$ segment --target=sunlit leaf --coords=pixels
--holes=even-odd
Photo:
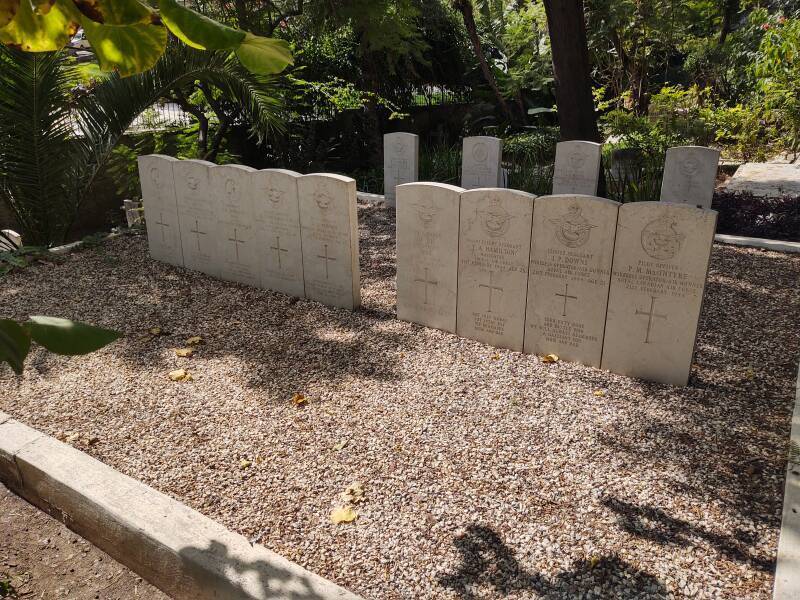
[[[347,503],[357,504],[364,499],[364,494],[363,485],[359,482],[352,482],[339,496],[340,500]]]
[[[236,50],[236,54],[242,64],[251,72],[262,75],[267,75],[280,73],[288,66],[295,63],[287,41],[280,39],[260,37],[247,33],[244,40]]]
[[[190,373],[184,369],[177,369],[169,372],[168,377],[173,381],[185,382],[192,381],[193,379]]]
[[[341,506],[336,508],[331,512],[330,517],[331,522],[335,524],[349,523],[355,520],[358,515],[351,507],[345,506]]]
[[[85,17],[97,23],[109,25],[131,25],[139,23],[152,23],[157,22],[158,18],[155,11],[138,0],[74,0],[77,7]]]
[[[16,47],[27,52],[34,52],[57,51],[64,47],[78,29],[78,20],[79,14],[72,3],[68,0],[58,0],[46,14],[36,14],[27,0],[20,3],[14,18],[4,28],[0,29],[0,43]]]
[[[29,335],[25,329],[14,321],[3,318],[0,322],[0,362],[7,362],[17,374],[21,374],[23,369],[23,363],[30,349],[31,341]]]
[[[187,347],[188,348],[183,348],[175,349],[175,352],[176,356],[180,357],[185,358],[191,357],[194,353],[194,349],[193,348]]]
[[[122,335],[119,332],[59,318],[42,316],[32,316],[24,325],[33,340],[53,353],[64,355],[81,355],[90,353],[107,345],[118,339]]]
[[[555,363],[559,361],[560,359],[558,355],[554,354],[548,354],[546,355],[541,357],[542,362],[545,363]]]
[[[5,27],[15,16],[19,8],[20,0],[0,0],[0,28]]]
[[[181,41],[194,48],[214,50],[235,49],[245,38],[245,32],[221,24],[197,12],[179,4],[174,0],[159,0],[159,6],[162,20],[167,26]]]
[[[104,25],[96,23],[84,17],[82,23],[83,28],[101,67],[105,71],[115,70],[124,77],[145,71],[153,67],[166,49],[167,37],[167,29],[159,25],[144,24],[126,25]]]
[[[203,343],[203,338],[200,336],[192,336],[185,341],[186,346],[194,346]]]
[[[295,393],[292,398],[292,404],[296,406],[303,406],[307,404],[308,398],[304,394],[300,393]]]
[[[252,465],[251,461],[246,459],[242,459],[240,462],[240,468],[242,469],[246,469]]]

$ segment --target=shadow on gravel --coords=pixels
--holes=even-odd
[[[685,521],[671,517],[662,510],[647,506],[639,506],[611,498],[604,498],[601,503],[616,514],[618,525],[629,534],[662,545],[676,545],[682,547],[695,546],[698,540],[702,540],[731,560],[747,563],[764,572],[772,572],[775,567],[775,560],[752,555],[749,550],[755,541],[748,532],[737,530],[733,537],[715,533]]]
[[[547,598],[578,598],[591,591],[596,595],[600,591],[600,597],[621,600],[632,600],[640,597],[646,592],[648,598],[668,598],[668,590],[653,576],[638,569],[615,556],[594,557],[589,560],[575,561],[570,570],[559,573],[554,577],[528,572],[520,566],[513,552],[490,527],[472,524],[468,527],[466,532],[455,539],[454,544],[461,557],[461,564],[454,573],[442,575],[438,579],[439,585],[454,592],[463,600],[472,600],[482,597],[480,590],[490,588],[502,595],[528,590],[533,591]]]
[[[262,560],[245,561],[231,555],[227,546],[217,541],[212,541],[207,549],[189,546],[181,549],[178,553],[188,566],[183,571],[197,574],[198,569],[197,565],[216,572],[228,574],[229,578],[221,577],[212,578],[202,576],[196,585],[203,585],[202,596],[224,599],[233,598],[246,598],[308,600],[327,600],[331,595],[316,590],[308,577],[288,570]],[[246,588],[236,582],[245,582]],[[184,586],[182,590],[184,594],[188,591]]]

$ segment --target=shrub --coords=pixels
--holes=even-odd
[[[782,198],[768,198],[756,196],[749,193],[717,192],[714,197],[712,208],[719,212],[717,232],[727,234],[800,242],[800,197],[786,196]]]

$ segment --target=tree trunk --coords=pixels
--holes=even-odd
[[[514,117],[506,101],[502,95],[484,53],[475,22],[473,8],[471,0],[453,0],[453,7],[461,14],[471,42],[474,51],[477,58],[484,78],[492,90],[500,107],[504,115],[509,122],[514,122]]]
[[[590,73],[589,55],[585,29],[583,5],[582,0],[544,0],[550,38],[555,82],[555,92],[562,140],[576,140],[601,141],[594,106]]]
[[[724,44],[729,34],[733,28],[735,18],[738,14],[740,9],[740,0],[724,0],[723,7],[723,16],[718,43],[720,45]]]

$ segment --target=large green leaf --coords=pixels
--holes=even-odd
[[[74,0],[77,7],[84,16],[97,23],[109,25],[131,25],[141,23],[154,23],[158,19],[155,11],[138,0]]]
[[[40,14],[35,11],[29,0],[20,1],[19,7],[12,21],[0,30],[0,43],[17,47],[28,52],[43,52],[60,50],[76,32],[78,27],[77,12],[70,0],[58,0],[46,14]]]
[[[236,49],[245,38],[245,32],[221,24],[195,11],[178,4],[175,0],[159,0],[159,6],[162,19],[167,26],[181,41],[194,48],[204,50],[217,50]]]
[[[5,27],[15,16],[19,8],[20,0],[0,0],[0,28]]]
[[[244,66],[251,72],[262,75],[269,75],[279,73],[294,62],[289,45],[285,40],[261,37],[247,33],[244,40],[236,51],[236,55]]]
[[[94,351],[113,342],[122,335],[118,332],[59,318],[42,316],[32,316],[25,326],[33,340],[53,353],[64,355],[83,355]]]
[[[0,362],[7,362],[17,374],[21,374],[23,369],[23,363],[29,351],[31,342],[29,335],[21,326],[12,320],[2,319],[0,322]]]
[[[96,55],[101,68],[105,71],[116,71],[124,77],[145,71],[153,67],[164,52],[167,44],[167,31],[163,26],[147,24],[123,25],[104,25],[96,23],[87,18],[82,18],[82,24],[88,39]]]

